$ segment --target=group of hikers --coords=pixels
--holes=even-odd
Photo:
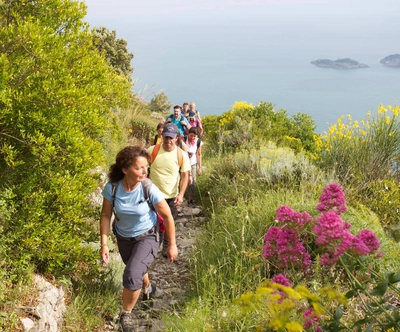
[[[102,261],[108,265],[110,256],[107,242],[110,230],[115,234],[120,255],[125,265],[123,276],[122,309],[120,315],[120,329],[125,332],[135,330],[135,318],[132,311],[136,304],[143,289],[142,302],[150,304],[157,286],[149,280],[148,269],[162,247],[161,254],[172,262],[178,257],[175,233],[175,220],[178,215],[177,207],[183,203],[186,191],[189,206],[193,206],[196,178],[202,174],[202,155],[201,151],[203,143],[200,138],[204,133],[199,112],[195,109],[196,105],[192,102],[181,107],[177,105],[173,107],[173,114],[168,115],[165,120],[157,125],[157,134],[154,139],[153,145],[146,149],[140,146],[127,146],[117,154],[116,161],[110,168],[108,175],[109,180],[102,191],[103,201],[100,220],[100,252]],[[112,214],[115,218],[111,226]]]

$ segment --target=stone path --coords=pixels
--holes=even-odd
[[[178,310],[177,307],[181,304],[185,302],[185,295],[189,288],[189,279],[190,275],[189,266],[189,257],[191,253],[196,236],[201,231],[201,227],[204,221],[200,207],[188,207],[187,202],[184,202],[179,209],[179,218],[175,221],[176,225],[176,232],[177,244],[179,255],[177,260],[171,263],[159,253],[158,257],[153,263],[149,271],[150,278],[151,282],[156,283],[157,289],[154,300],[153,307],[147,310],[143,310],[143,303],[138,303],[134,309],[135,314],[138,318],[138,325],[136,331],[142,332],[147,331],[153,332],[164,331],[165,327],[161,319],[161,315],[165,313],[172,314]],[[106,326],[106,331],[117,331],[119,327],[118,320],[118,315]]]

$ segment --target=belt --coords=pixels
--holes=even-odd
[[[153,226],[151,229],[135,237],[124,237],[119,234],[116,231],[115,233],[116,237],[117,237],[124,240],[131,241],[137,241],[142,238],[149,235],[156,235],[156,226]]]

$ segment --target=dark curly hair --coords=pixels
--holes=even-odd
[[[128,168],[132,166],[136,161],[138,157],[145,157],[149,162],[150,156],[146,149],[140,146],[127,146],[118,153],[116,157],[116,163],[111,165],[109,170],[108,177],[111,182],[117,182],[124,178],[124,174],[122,170],[124,168]]]

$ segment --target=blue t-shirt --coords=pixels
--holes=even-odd
[[[166,117],[166,121],[168,121],[170,118],[171,120],[170,122],[176,125],[178,128],[180,135],[183,136],[185,135],[185,131],[183,126],[181,123],[181,121],[184,121],[186,124],[186,126],[189,125],[188,121],[185,117],[181,115],[178,119],[175,119],[175,117],[173,114]]]
[[[117,233],[124,237],[135,237],[151,229],[157,223],[157,214],[151,209],[144,196],[144,189],[141,182],[132,192],[126,192],[124,189],[121,181],[118,181],[115,196],[115,204],[114,204],[116,216],[115,226]],[[150,188],[149,197],[150,201],[155,205],[159,203],[163,198],[163,196],[158,188],[153,183]],[[102,192],[102,196],[106,199],[112,202],[112,186],[111,182],[107,182]]]

